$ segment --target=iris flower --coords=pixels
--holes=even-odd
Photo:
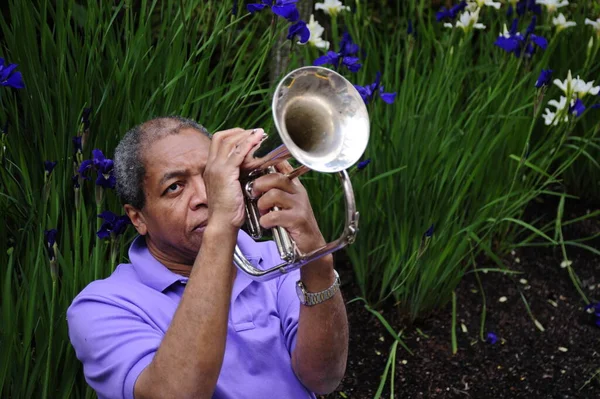
[[[569,108],[569,112],[577,117],[581,115],[585,110],[586,108],[581,99],[577,98],[574,102]]]
[[[552,21],[553,23],[557,28],[557,32],[559,32],[570,27],[573,27],[577,25],[575,22],[571,21],[567,21],[565,16],[563,15],[565,14],[560,13],[557,17],[553,17]]]
[[[365,86],[361,86],[355,85],[354,86],[358,91],[365,103],[368,104],[374,97],[377,93],[381,99],[386,103],[391,104],[395,101],[396,93],[384,93],[384,87],[381,83],[381,73],[377,71],[376,79],[374,83]]]
[[[315,10],[323,10],[327,15],[335,16],[342,11],[350,11],[350,7],[344,5],[338,0],[323,0],[323,3],[315,3]]]
[[[535,87],[538,88],[549,85],[550,83],[551,76],[553,71],[549,69],[547,70],[542,70],[536,82]]]
[[[527,11],[531,11],[535,14],[540,15],[541,13],[541,6],[538,4],[536,4],[536,0],[520,0],[516,5],[517,14],[522,17]]]
[[[596,326],[600,327],[600,302],[596,302],[598,303],[591,303],[586,306],[585,309],[589,314],[593,313],[596,319],[595,322]]]
[[[294,22],[298,21],[299,17],[299,13],[296,7],[297,0],[261,0],[261,3],[253,3],[246,6],[248,11],[252,14],[262,10],[266,7],[270,7],[271,11],[276,15],[286,19],[290,22]]]
[[[565,0],[536,0],[536,4],[543,5],[546,7],[548,12],[551,13],[555,12],[558,8],[564,7],[569,5],[569,1]]]
[[[15,71],[18,65],[16,64],[5,64],[4,58],[0,58],[0,86],[4,86],[11,87],[16,89],[20,89],[25,88],[21,72]]]
[[[371,162],[371,159],[369,158],[367,159],[362,161],[357,164],[357,168],[358,170],[362,170],[366,168]]]
[[[105,157],[101,150],[97,149],[92,150],[93,155],[93,159],[89,160],[84,160],[81,164],[78,171],[81,176],[85,179],[88,179],[87,174],[91,169],[95,169],[97,173],[96,185],[106,188],[114,188],[116,184],[116,179],[113,172],[114,163],[112,160]]]
[[[474,29],[484,29],[487,27],[483,24],[478,22],[480,8],[478,8],[473,11],[464,11],[460,16],[454,27],[451,23],[444,23],[444,27],[451,28],[461,28],[464,32],[468,32]]]
[[[320,25],[318,21],[315,20],[314,15],[311,14],[309,22],[307,25],[308,31],[309,29],[310,35],[308,41],[310,44],[318,48],[328,50],[330,45],[329,41],[323,40],[322,36],[324,32],[324,28]]]
[[[340,52],[329,51],[324,55],[316,59],[313,63],[313,65],[318,66],[328,64],[332,64],[338,70],[342,64],[352,72],[356,72],[363,66],[359,62],[359,58],[355,56],[359,49],[358,45],[353,42],[349,33],[345,32],[340,43]]]
[[[495,333],[491,332],[487,334],[486,341],[487,342],[493,345],[497,343],[498,339],[497,335]]]
[[[77,174],[73,176],[72,176],[71,180],[73,185],[73,187],[75,190],[80,189],[79,179],[79,175]]]
[[[425,237],[427,238],[431,238],[434,232],[434,224],[432,224],[427,230],[425,233]]]
[[[44,161],[44,167],[46,176],[48,176],[50,175],[57,164],[57,162],[55,161]]]
[[[467,1],[463,1],[458,4],[454,6],[449,9],[442,7],[436,14],[436,20],[439,22],[445,19],[454,20],[460,12],[464,10],[467,6]]]
[[[79,153],[82,152],[82,137],[80,136],[74,136],[72,138],[74,150],[75,153]]]
[[[111,234],[116,237],[122,234],[131,222],[127,215],[118,216],[110,211],[106,210],[101,213],[98,217],[103,219],[103,222],[97,235],[100,239],[105,239],[110,238]]]
[[[522,53],[530,57],[535,52],[534,44],[543,49],[547,49],[548,43],[546,39],[533,33],[536,23],[536,17],[534,16],[525,33],[525,35],[523,35],[517,31],[518,23],[517,19],[513,20],[510,31],[504,26],[504,32],[499,36],[494,44],[509,53],[513,53],[516,57],[520,57]]]
[[[46,245],[46,247],[48,251],[49,258],[51,261],[55,259],[55,254],[54,247],[56,243],[56,238],[58,233],[56,229],[51,229],[49,230],[45,230],[44,233]]]
[[[588,18],[586,18],[585,21],[585,25],[589,25],[593,27],[596,32],[597,35],[600,36],[600,18],[599,18],[595,21],[592,20]]]
[[[292,40],[295,36],[299,36],[300,40],[299,39],[299,44],[303,44],[307,43],[310,37],[310,31],[305,22],[301,20],[299,20],[289,27],[288,32],[287,39]]]
[[[499,9],[501,8],[501,4],[500,2],[496,2],[492,0],[475,0],[475,4],[479,7],[487,6],[490,7],[494,7],[495,9]]]
[[[568,78],[563,81],[556,79],[552,82],[559,87],[567,96],[571,96],[575,95],[580,98],[584,98],[587,94],[594,95],[598,95],[600,92],[600,86],[594,86],[594,81],[586,82],[578,76],[574,80],[572,77],[571,71],[569,70],[567,77]]]
[[[563,111],[567,106],[567,99],[565,96],[561,96],[559,101],[554,100],[550,100],[547,105],[555,107],[555,112],[553,112],[548,108],[545,109],[545,113],[542,115],[545,120],[545,123],[547,126],[552,125],[556,126],[561,122],[569,122],[568,114]],[[561,118],[557,118],[557,116],[561,116]]]

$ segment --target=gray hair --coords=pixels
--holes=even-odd
[[[116,147],[114,159],[114,172],[116,179],[116,192],[123,204],[129,204],[138,209],[142,209],[145,204],[145,197],[143,184],[146,171],[144,161],[144,152],[150,145],[166,136],[176,134],[186,128],[192,128],[200,133],[210,136],[206,128],[192,120],[179,116],[168,116],[155,118],[137,126],[127,132]]]

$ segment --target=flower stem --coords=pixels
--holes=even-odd
[[[57,279],[53,277],[52,282],[52,289],[50,309],[49,328],[48,347],[47,354],[45,375],[44,378],[43,393],[42,397],[45,399],[48,398],[48,390],[50,375],[51,366],[52,352],[54,329],[54,320],[55,306],[57,283]]]

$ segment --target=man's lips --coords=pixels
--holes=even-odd
[[[194,232],[199,231],[203,231],[207,225],[207,223],[206,221],[197,225],[193,230]]]

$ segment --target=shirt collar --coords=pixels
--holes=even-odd
[[[154,257],[147,248],[146,242],[144,236],[137,236],[131,244],[129,251],[129,259],[142,283],[158,291],[162,292],[176,282],[181,282],[186,283],[188,278],[175,273],[171,271]],[[261,252],[260,247],[248,234],[241,230],[238,235],[237,244],[242,252],[248,260],[256,266],[263,260],[263,256]],[[247,285],[251,280],[246,281],[245,274],[238,271],[236,281],[240,279],[244,281],[243,287]]]

